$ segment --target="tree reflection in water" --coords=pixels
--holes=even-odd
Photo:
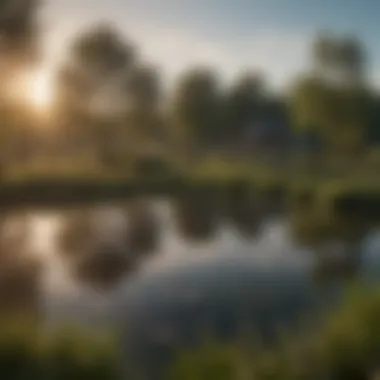
[[[315,276],[319,279],[348,277],[351,278],[360,272],[362,261],[362,244],[364,240],[372,230],[376,228],[377,222],[371,215],[371,213],[363,213],[363,209],[358,208],[359,212],[351,212],[347,213],[335,206],[335,202],[331,201],[330,203],[317,198],[311,193],[301,193],[294,201],[290,210],[290,223],[293,237],[298,245],[306,246],[312,248],[316,255],[316,261]]]
[[[63,226],[58,236],[58,242],[66,251],[65,255],[71,263],[73,276],[84,283],[108,287],[125,278],[150,256],[159,251],[161,236],[167,226],[159,213],[155,212],[155,201],[140,197],[132,199],[114,208],[123,216],[119,234],[114,235],[113,239],[104,240],[105,234],[99,233],[98,220],[106,217],[101,213],[81,212],[73,213]],[[290,222],[291,234],[297,246],[306,247],[315,253],[315,275],[318,279],[346,276],[350,277],[360,270],[361,257],[360,246],[362,241],[374,225],[364,217],[342,215],[320,205],[312,193],[301,193],[289,203],[289,211],[283,207],[281,218]],[[213,241],[219,237],[215,234],[223,221],[235,227],[243,237],[260,238],[260,227],[273,217],[273,208],[265,208],[268,197],[261,198],[261,193],[252,191],[251,187],[243,183],[238,183],[228,189],[221,191],[201,189],[185,193],[169,202],[174,222],[180,235],[186,239],[187,243]],[[281,195],[275,203],[285,205]],[[276,208],[277,216],[281,208]]]
[[[217,197],[213,193],[208,191],[196,190],[183,195],[179,199],[173,200],[173,208],[175,221],[180,235],[186,239],[198,241],[202,241],[210,239],[215,236],[220,219],[220,210]]]
[[[90,211],[79,210],[77,211],[73,211],[66,215],[60,225],[56,238],[56,242],[58,246],[59,252],[63,254],[66,258],[75,259],[78,255],[82,255],[89,251],[95,243],[96,238],[97,238],[94,226],[94,220]]]
[[[67,263],[71,275],[78,283],[108,290],[124,280],[152,255],[160,252],[161,237],[169,227],[168,222],[158,210],[156,201],[148,198],[138,197],[104,208],[98,207],[62,212],[63,218],[56,236],[56,243],[61,259]],[[289,203],[289,210],[284,208],[281,215],[282,219],[290,224],[290,232],[297,246],[305,246],[315,253],[315,278],[320,279],[354,275],[359,272],[361,263],[361,243],[366,236],[376,225],[376,220],[366,218],[366,214],[345,214],[333,208],[322,207],[312,192],[301,193]],[[218,242],[219,226],[226,222],[233,226],[240,232],[240,236],[260,239],[261,235],[260,227],[273,217],[273,208],[266,209],[261,192],[253,192],[251,187],[243,183],[235,183],[232,187],[221,189],[199,189],[187,192],[176,198],[169,199],[168,205],[173,222],[177,227],[177,232],[188,241],[183,243],[190,245],[195,242]],[[32,292],[38,285],[38,273],[43,267],[36,265],[30,251],[28,218],[22,215],[12,218],[4,216],[0,224],[0,248],[2,264],[0,271],[0,291],[2,299],[6,300],[5,288],[13,289],[14,293],[25,285],[24,292]],[[117,223],[104,223],[109,218],[106,209],[112,209],[119,217]],[[9,302],[18,299],[9,291]],[[108,234],[107,229],[117,229]]]
[[[145,256],[154,252],[157,248],[159,246],[161,234],[160,223],[153,209],[153,205],[146,201],[137,199],[137,200],[131,202],[127,207],[126,213],[127,213],[128,226],[126,244],[130,251],[139,256]]]
[[[124,278],[136,268],[136,260],[128,254],[125,249],[119,246],[113,246],[100,243],[92,250],[83,256],[80,257],[73,268],[73,277],[81,283],[92,287],[93,288],[103,290],[109,290],[116,286]]]
[[[238,183],[230,187],[223,196],[222,205],[225,217],[243,236],[252,238],[257,236],[263,221],[262,219],[263,209],[257,196],[252,190],[251,187],[243,182],[244,183]]]
[[[18,215],[3,215],[0,224],[0,306],[1,314],[18,314],[36,316],[40,315],[41,287],[41,280],[43,267],[34,252],[31,251],[30,236],[30,222],[27,215],[20,214]]]
[[[108,215],[105,209],[80,211],[74,212],[67,216],[58,233],[57,241],[63,256],[69,263],[72,277],[82,284],[98,288],[109,289],[116,285],[138,267],[139,263],[156,249],[159,243],[160,235],[160,230],[158,221],[150,203],[140,199],[132,199],[124,206],[115,207],[117,216],[121,217],[114,223],[107,223],[115,214]]]

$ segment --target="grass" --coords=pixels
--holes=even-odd
[[[285,333],[269,346],[265,346],[251,342],[243,344],[238,341],[222,342],[214,341],[212,345],[207,342],[203,347],[183,351],[178,353],[178,357],[168,369],[168,379],[173,380],[181,379],[198,380],[237,380],[242,379],[271,380],[320,380],[324,379],[339,380],[351,379],[356,380],[377,378],[380,368],[378,359],[380,344],[380,328],[378,323],[380,315],[380,290],[362,286],[353,288],[337,308],[329,313],[318,323],[307,324],[296,331]]]
[[[0,325],[0,378],[5,379],[22,379],[29,380],[52,379],[84,379],[112,380],[121,379],[120,366],[117,361],[117,345],[108,333],[95,332],[67,326],[47,331],[42,329],[37,323],[23,318],[14,318],[8,319],[2,318]]]
[[[68,159],[51,162],[44,160],[36,161],[21,165],[15,165],[3,171],[0,189],[0,202],[3,206],[7,204],[13,205],[46,202],[52,203],[73,202],[88,202],[108,200],[126,197],[136,193],[176,195],[180,191],[192,191],[196,189],[225,189],[237,183],[242,183],[254,191],[265,195],[280,189],[291,199],[299,194],[307,191],[313,193],[319,205],[330,207],[337,198],[355,194],[373,198],[380,197],[380,178],[377,174],[378,165],[368,163],[367,161],[356,167],[349,165],[339,171],[333,169],[327,164],[316,170],[309,170],[300,159],[294,160],[292,165],[269,164],[258,160],[254,161],[240,158],[227,158],[215,155],[198,159],[195,163],[179,164],[171,160],[169,166],[158,171],[137,172],[130,163],[122,167],[111,169],[100,166],[93,160],[84,158],[77,160]]]

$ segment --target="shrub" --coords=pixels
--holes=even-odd
[[[98,334],[86,333],[75,328],[64,328],[51,331],[42,331],[38,324],[21,318],[4,321],[0,324],[0,378],[6,380],[40,380],[44,379],[65,380],[85,379],[98,380],[113,380],[121,378],[116,353],[116,345],[106,336]]]
[[[365,380],[375,378],[380,368],[380,291],[363,287],[352,290],[339,307],[331,313],[326,316],[321,326],[312,329],[302,330],[303,334],[287,335],[285,339],[280,340],[270,349],[264,349],[249,351],[236,344],[207,346],[201,349],[182,353],[169,370],[169,380],[238,380],[242,379],[269,380]]]

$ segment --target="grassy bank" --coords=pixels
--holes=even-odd
[[[364,210],[373,214],[380,212],[380,179],[375,166],[345,167],[339,172],[321,164],[318,170],[310,170],[300,164],[299,160],[292,166],[288,163],[284,165],[254,162],[240,159],[226,159],[219,157],[210,157],[188,164],[170,162],[170,165],[150,165],[132,170],[130,165],[128,168],[111,170],[80,165],[37,165],[28,165],[13,167],[3,173],[0,188],[0,207],[55,206],[82,203],[93,203],[117,200],[140,194],[174,196],[180,193],[208,191],[218,193],[233,188],[240,187],[252,192],[260,199],[268,197],[281,197],[287,204],[292,205],[307,194],[318,209],[336,210],[340,213],[357,213]]]

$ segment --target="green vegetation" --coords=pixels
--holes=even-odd
[[[5,380],[21,379],[30,380],[53,379],[59,380],[78,379],[85,379],[112,380],[121,379],[121,368],[117,361],[116,343],[106,334],[82,331],[80,328],[66,327],[43,332],[40,326],[35,323],[21,319],[13,318],[9,320],[2,319],[0,326],[0,377]]]
[[[314,328],[310,326],[300,329],[296,334],[287,334],[279,338],[278,342],[271,347],[261,346],[252,341],[248,344],[240,342],[206,344],[200,349],[189,350],[181,354],[168,371],[170,380],[202,380],[275,379],[303,380],[322,379],[340,380],[352,379],[356,380],[373,379],[379,374],[380,331],[378,322],[380,317],[380,291],[364,288],[354,289],[344,300],[341,306],[325,317],[319,327]]]
[[[2,52],[2,65],[8,69],[1,73],[0,101],[1,147],[0,163],[1,203],[38,203],[36,196],[42,188],[54,202],[93,200],[125,195],[135,191],[174,193],[180,188],[227,185],[237,180],[246,180],[259,190],[281,185],[290,194],[301,188],[311,189],[319,195],[327,193],[332,186],[354,194],[358,185],[365,191],[376,191],[380,196],[378,145],[379,130],[378,93],[368,82],[366,47],[353,37],[328,34],[317,36],[311,48],[312,63],[292,84],[291,91],[273,95],[262,73],[248,70],[235,78],[230,85],[223,85],[217,70],[212,67],[192,67],[181,75],[171,91],[164,91],[160,73],[153,64],[142,62],[138,47],[126,38],[112,25],[98,23],[79,33],[70,44],[66,58],[57,71],[54,82],[55,98],[48,115],[41,117],[22,100],[13,97],[9,94],[18,79],[35,68],[38,63],[40,39],[43,29],[39,27],[39,10],[44,6],[37,0],[22,0],[16,8],[11,6],[12,0],[0,0],[0,9],[5,16],[0,21],[0,32],[8,48]]]
[[[0,23],[0,31],[9,49],[1,54],[6,69],[1,76],[2,84],[0,94],[2,137],[1,171],[3,182],[36,179],[90,179],[107,180],[111,178],[138,180],[139,175],[165,177],[170,172],[192,178],[202,174],[215,181],[221,173],[226,176],[238,172],[259,182],[264,179],[288,182],[311,181],[324,184],[325,180],[349,175],[353,169],[360,177],[354,179],[355,183],[371,176],[371,167],[378,167],[376,156],[372,151],[377,142],[379,124],[378,93],[368,84],[366,50],[359,40],[350,37],[329,35],[317,36],[311,50],[312,64],[293,84],[291,92],[273,95],[261,73],[249,70],[239,75],[229,86],[223,85],[215,67],[193,67],[181,75],[171,92],[165,92],[160,73],[154,66],[141,61],[138,47],[122,35],[114,26],[102,23],[91,26],[76,36],[70,45],[67,57],[57,72],[54,83],[55,98],[47,119],[42,118],[23,102],[8,95],[16,80],[35,67],[40,41],[39,15],[40,2],[33,0],[20,0],[18,7],[10,7],[11,0],[1,0],[0,6],[6,16]]]
[[[380,317],[380,290],[362,286],[352,288],[339,307],[333,310],[313,325],[305,324],[295,331],[280,335],[276,342],[265,345],[248,334],[236,341],[224,342],[209,340],[199,347],[190,348],[177,352],[177,356],[170,363],[164,380],[214,380],[263,379],[316,380],[325,379],[338,380],[349,379],[358,380],[375,378],[379,370],[380,330],[378,322]],[[3,319],[0,325],[0,378],[29,380],[40,379],[96,379],[103,380],[122,379],[122,369],[128,371],[128,365],[124,359],[120,364],[116,343],[107,335],[70,327],[49,330],[43,333],[35,323],[21,319],[14,319],[10,322]]]
[[[81,32],[71,43],[66,59],[56,73],[54,84],[55,99],[49,110],[39,113],[17,87],[38,65],[40,54],[39,0],[0,0],[1,73],[0,82],[0,207],[7,208],[95,202],[149,193],[172,195],[182,235],[200,240],[210,237],[220,216],[228,218],[244,235],[253,236],[264,214],[288,208],[294,235],[301,244],[319,246],[333,238],[340,239],[356,247],[369,230],[380,223],[379,139],[380,135],[379,93],[368,83],[365,47],[353,37],[328,35],[319,36],[311,48],[312,64],[292,85],[289,93],[273,94],[261,74],[248,70],[226,86],[213,67],[192,67],[182,74],[171,91],[165,91],[160,73],[153,64],[142,61],[137,47],[110,24],[99,23]],[[295,337],[287,336],[274,348],[249,349],[236,344],[207,344],[203,350],[191,351],[180,357],[169,373],[170,380],[322,379],[341,380],[371,380],[380,370],[380,292],[366,289],[353,295],[315,331],[301,331]],[[3,321],[0,325],[0,379],[115,379],[120,377],[118,355],[113,346],[94,335],[71,330],[41,333],[37,325]],[[92,286],[107,287],[134,267],[134,262],[127,259],[125,253],[102,246],[96,249],[83,245],[83,237],[91,239],[91,232],[86,220],[78,220],[59,237],[71,260],[80,260],[74,275]],[[17,294],[38,289],[38,264],[21,265],[16,250],[1,248],[3,286],[0,293],[4,308],[25,303],[25,298]],[[158,240],[157,224],[143,204],[130,211],[133,224],[126,246],[132,251],[145,255],[154,249]],[[35,301],[28,292],[28,302]]]

